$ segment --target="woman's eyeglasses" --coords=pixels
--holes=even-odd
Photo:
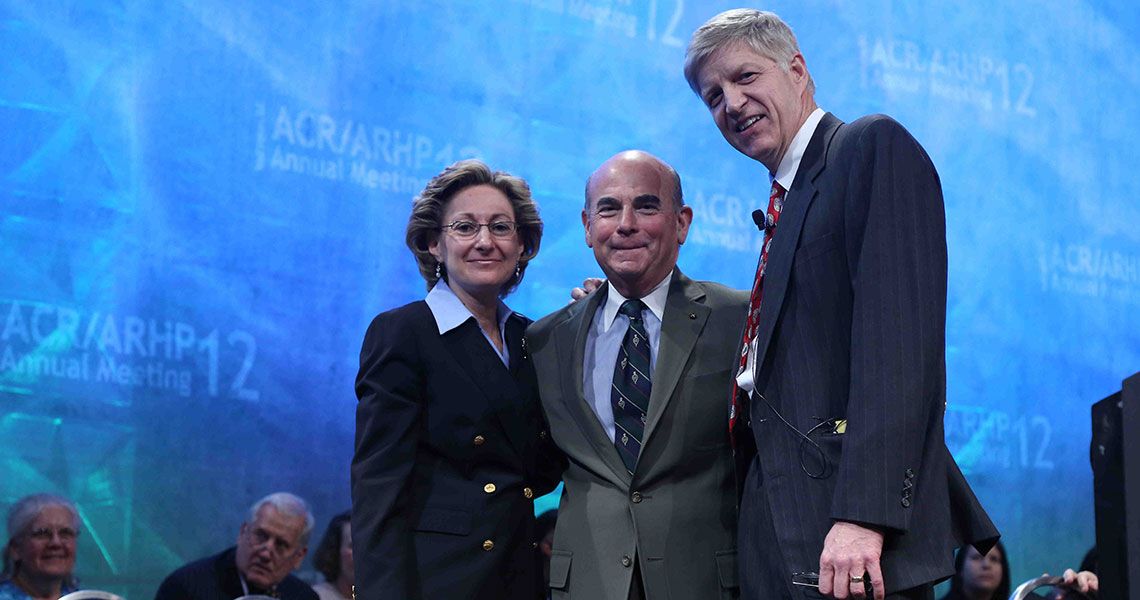
[[[464,220],[458,220],[449,224],[441,226],[441,229],[448,229],[455,238],[462,239],[471,239],[477,236],[481,228],[486,227],[489,232],[493,237],[503,239],[509,238],[517,231],[517,223],[510,221],[496,221],[489,223],[480,223]]]

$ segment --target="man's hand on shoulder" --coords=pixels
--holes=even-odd
[[[605,279],[597,278],[586,278],[583,282],[582,286],[573,288],[571,292],[571,303],[575,302],[584,298],[605,283]]]
[[[850,522],[836,521],[826,537],[819,565],[819,589],[821,594],[840,600],[850,597],[865,598],[864,577],[869,577],[875,600],[883,600],[885,593],[880,564],[883,542],[883,533]]]

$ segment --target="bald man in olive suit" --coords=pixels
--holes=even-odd
[[[587,242],[609,281],[589,296],[534,323],[526,334],[538,375],[541,398],[554,441],[569,459],[550,563],[550,587],[554,599],[611,600],[672,598],[690,600],[737,598],[736,559],[737,487],[727,427],[735,345],[743,324],[748,294],[713,283],[690,280],[675,265],[694,214],[683,202],[679,177],[671,167],[647,153],[629,150],[607,160],[588,180],[583,218]]]

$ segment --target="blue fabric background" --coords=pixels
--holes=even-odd
[[[427,0],[319,2],[35,2],[0,0],[0,330],[0,509],[31,491],[61,492],[80,503],[84,525],[78,570],[86,584],[145,599],[174,567],[232,544],[247,505],[267,492],[290,489],[313,502],[320,533],[331,516],[347,507],[357,351],[372,315],[426,293],[402,238],[411,198],[433,174],[455,159],[474,155],[530,181],[547,227],[542,251],[510,305],[534,319],[565,303],[570,287],[598,271],[584,242],[579,216],[585,179],[597,164],[622,148],[646,148],[678,167],[697,218],[680,262],[688,275],[748,288],[761,241],[748,213],[766,199],[767,173],[726,145],[680,73],[685,42],[698,25],[733,2],[686,0]],[[1140,183],[1135,177],[1140,89],[1140,7],[1116,0],[971,3],[804,1],[771,3],[797,32],[823,107],[848,120],[873,111],[894,115],[926,146],[941,174],[947,203],[950,268],[947,438],[971,482],[1007,537],[1015,580],[1076,563],[1093,541],[1088,405],[1112,392],[1140,363]]]

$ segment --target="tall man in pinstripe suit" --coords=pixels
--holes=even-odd
[[[848,124],[815,106],[814,85],[792,31],[774,14],[742,8],[717,15],[694,33],[686,56],[685,75],[730,145],[766,166],[774,184],[767,209],[753,215],[768,237],[757,274],[740,362],[734,431],[738,452],[751,441],[757,446],[744,486],[738,538],[742,598],[758,599],[815,597],[811,576],[818,575],[818,592],[833,598],[862,597],[870,587],[875,598],[932,598],[932,584],[953,574],[953,547],[975,541],[983,553],[998,534],[962,476],[944,441],[945,376],[944,339],[947,267],[944,208],[939,178],[926,152],[902,126],[885,115],[865,117]]]

